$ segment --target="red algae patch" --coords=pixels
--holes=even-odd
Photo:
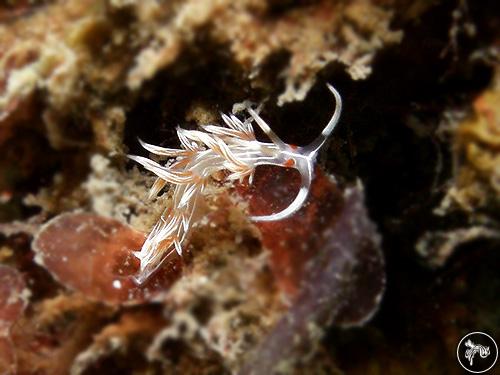
[[[27,306],[29,293],[22,275],[16,270],[10,267],[4,265],[0,265],[0,336],[7,336],[11,326],[22,314],[26,306]]]
[[[150,301],[159,293],[169,288],[174,281],[181,275],[181,260],[175,255],[164,262],[162,267],[145,283],[138,285],[134,282],[133,277],[139,269],[139,261],[132,252],[140,249],[145,239],[144,234],[116,220],[88,213],[67,213],[58,216],[46,223],[36,235],[32,246],[35,253],[35,261],[50,272],[56,280],[66,287],[79,292],[91,299],[110,304],[132,304]]]
[[[22,315],[28,303],[29,292],[26,286],[23,276],[16,269],[0,264],[0,374],[11,374],[16,372],[16,358],[10,337],[10,328]]]
[[[10,339],[6,337],[0,337],[0,374],[10,374],[15,373],[16,367],[16,358]]]
[[[361,187],[353,187],[342,191],[333,180],[317,167],[308,199],[302,208],[295,214],[288,218],[277,221],[256,223],[262,235],[262,244],[270,251],[271,267],[282,290],[292,297],[300,299],[300,295],[307,289],[315,278],[318,285],[312,285],[316,289],[320,288],[323,281],[322,274],[328,279],[331,272],[339,272],[339,277],[349,281],[349,298],[345,295],[342,302],[336,305],[343,305],[342,318],[342,324],[358,324],[371,316],[378,306],[385,284],[385,267],[380,249],[378,233],[369,219],[364,206],[363,192]],[[250,214],[255,215],[267,215],[281,210],[292,201],[300,188],[300,176],[293,169],[270,167],[260,167],[255,176],[253,185],[247,189],[240,187],[239,192],[248,198]],[[345,268],[333,270],[334,266],[345,262]],[[332,269],[325,261],[332,261]],[[352,304],[346,304],[348,299]]]

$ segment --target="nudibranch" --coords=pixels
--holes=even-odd
[[[208,125],[201,126],[201,130],[188,130],[177,127],[177,133],[182,149],[165,148],[139,141],[146,150],[156,155],[175,159],[170,163],[163,165],[145,157],[129,155],[130,158],[158,176],[150,191],[150,198],[156,196],[168,183],[174,185],[173,197],[171,203],[163,212],[160,219],[154,226],[140,250],[134,253],[140,261],[140,269],[135,278],[136,282],[143,283],[161,264],[164,259],[174,251],[182,256],[182,244],[190,230],[197,205],[213,175],[220,171],[227,171],[227,180],[239,180],[248,177],[251,184],[256,167],[265,164],[297,169],[301,176],[301,188],[292,203],[286,208],[279,212],[264,216],[249,217],[254,221],[266,221],[281,220],[297,212],[306,201],[313,177],[314,166],[318,152],[334,129],[340,117],[342,103],[340,95],[330,84],[326,85],[335,97],[335,110],[330,120],[319,136],[309,145],[302,147],[292,146],[282,141],[259,115],[258,111],[246,106],[250,117],[242,121],[233,114],[229,115],[222,114],[222,119],[226,126]],[[271,142],[261,142],[256,139],[252,124],[254,121],[269,138]]]

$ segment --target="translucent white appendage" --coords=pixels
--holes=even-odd
[[[233,115],[221,115],[226,126],[206,125],[201,127],[201,131],[177,128],[177,133],[182,149],[163,148],[139,140],[142,146],[150,152],[159,156],[174,158],[171,162],[164,165],[144,157],[131,155],[127,156],[158,176],[151,189],[150,197],[159,193],[168,183],[175,186],[171,206],[165,210],[161,218],[151,231],[140,251],[135,253],[140,262],[140,269],[134,280],[139,284],[144,283],[161,265],[167,258],[176,253],[182,256],[182,244],[190,232],[198,200],[203,194],[204,188],[218,172],[225,170],[227,179],[242,179],[247,177],[251,180],[258,165],[274,165],[282,167],[291,167],[297,169],[301,176],[301,186],[297,195],[290,205],[281,211],[268,215],[250,217],[255,221],[271,221],[284,219],[296,213],[306,202],[312,182],[315,162],[318,151],[324,144],[338,122],[342,106],[340,94],[329,84],[328,89],[333,93],[336,103],[334,114],[319,136],[310,145],[303,147],[293,147],[282,141],[259,115],[259,111],[246,106],[250,117],[242,121]],[[256,140],[252,123],[258,125],[272,142],[266,143]]]

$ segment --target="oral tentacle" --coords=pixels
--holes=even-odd
[[[334,96],[335,100],[335,107],[334,112],[330,120],[319,136],[312,142],[306,146],[302,149],[304,153],[309,154],[313,154],[317,153],[324,144],[333,131],[339,120],[342,109],[342,100],[340,95],[334,87],[329,84],[327,84],[328,89],[331,91]]]

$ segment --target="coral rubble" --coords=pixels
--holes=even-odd
[[[140,0],[16,0],[0,3],[0,348],[0,374],[219,374],[456,373],[456,344],[465,332],[484,329],[498,338],[498,263],[500,174],[499,57],[496,2],[377,0]],[[181,257],[173,252],[146,284],[136,284],[132,278],[140,266],[134,254],[174,197],[168,184],[155,199],[147,199],[155,178],[126,159],[126,154],[139,154],[165,164],[161,156],[145,154],[137,138],[168,148],[177,148],[176,125],[190,130],[219,121],[219,112],[240,112],[248,103],[257,108],[287,145],[308,145],[331,116],[331,97],[324,92],[328,82],[340,92],[345,107],[335,132],[320,154],[307,201],[294,216],[276,222],[252,222],[251,215],[270,215],[287,206],[300,188],[300,178],[292,168],[258,167],[253,181],[228,182],[221,174],[207,180],[206,196]]]

